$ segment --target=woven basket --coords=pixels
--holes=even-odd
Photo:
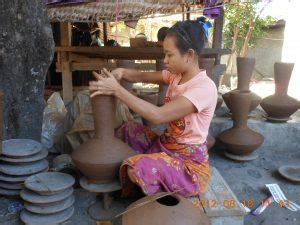
[[[180,4],[184,1],[182,0],[119,0],[117,5],[116,0],[102,0],[98,2],[70,4],[66,5],[54,4],[48,4],[48,16],[51,21],[70,22],[95,22],[106,21],[108,22],[116,20],[116,12],[118,15],[118,20],[129,20],[141,18],[146,16],[151,15],[158,13],[166,14],[174,12],[180,9]]]

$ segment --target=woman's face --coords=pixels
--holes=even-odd
[[[175,37],[171,36],[167,36],[164,40],[163,45],[163,47],[165,55],[164,62],[169,72],[177,74],[182,73],[185,71],[186,71],[188,63],[187,64],[188,54],[181,54],[179,50],[176,46],[176,41]]]

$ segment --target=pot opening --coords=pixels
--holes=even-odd
[[[156,200],[158,203],[166,206],[174,206],[178,204],[179,203],[179,199],[178,199],[174,196],[167,196],[163,197],[159,199]]]

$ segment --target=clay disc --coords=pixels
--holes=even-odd
[[[20,194],[20,190],[12,190],[0,188],[0,195],[12,196],[16,196]]]
[[[290,117],[278,119],[280,118],[278,118],[266,116],[266,119],[271,122],[278,123],[282,123],[286,122],[292,118]]]
[[[10,182],[14,183],[19,182],[23,182],[30,176],[31,176],[31,174],[29,175],[19,176],[7,175],[3,173],[0,172],[0,181]],[[48,166],[46,169],[41,172],[44,172],[48,171]]]
[[[69,188],[72,187],[75,182],[75,180],[71,175],[59,172],[44,172],[46,173],[41,173],[34,175],[30,176],[25,182],[25,187],[28,189],[38,193],[42,195],[47,195],[59,192]]]
[[[72,193],[73,195],[73,188],[69,188],[61,192],[57,193],[53,195],[40,195],[25,188],[21,191],[20,195],[22,199],[26,201],[34,204],[47,205],[52,204],[65,199],[71,195]]]
[[[296,182],[300,182],[300,166],[291,166],[285,165],[287,166],[281,166],[278,171],[279,171],[280,174],[285,178],[291,181]]]
[[[236,155],[229,153],[226,151],[225,150],[224,155],[230,159],[238,161],[249,161],[254,160],[258,158],[258,153],[256,152],[252,152],[251,154],[243,155]]]
[[[29,175],[34,174],[44,170],[47,168],[48,168],[48,161],[45,159],[35,162],[27,163],[25,163],[11,164],[13,163],[1,163],[0,166],[0,172],[4,173],[8,175],[20,175],[18,176]]]
[[[75,200],[74,196],[72,195],[67,198],[61,201],[55,203],[51,205],[46,206],[42,206],[25,202],[24,207],[29,211],[33,213],[42,214],[51,214],[55,213],[60,212],[72,206]]]
[[[41,150],[41,151],[36,154],[35,154],[31,156],[21,157],[17,158],[13,158],[4,156],[0,156],[0,160],[7,162],[19,163],[32,162],[40,160],[46,158],[47,154],[48,156],[48,151],[46,150]]]
[[[12,190],[21,190],[24,186],[24,184],[22,183],[9,183],[0,181],[0,188]]]
[[[42,146],[41,143],[38,142],[30,139],[11,139],[3,141],[2,146],[2,154],[7,156],[14,157],[21,157],[30,156],[35,154],[42,150]]]
[[[99,184],[87,182],[89,181],[84,177],[83,176],[80,180],[80,186],[84,189],[90,192],[99,193],[104,193],[111,192],[119,190],[121,190],[121,186],[118,180],[115,181],[110,183],[107,183]]]
[[[42,225],[51,224],[58,224],[63,222],[67,220],[73,215],[74,211],[74,207],[70,207],[70,208],[58,213],[48,215],[44,215],[32,213],[26,210],[26,209],[21,212],[20,217],[22,221],[26,224],[44,224]]]

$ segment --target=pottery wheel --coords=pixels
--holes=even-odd
[[[21,198],[26,201],[34,204],[47,205],[55,203],[63,200],[73,194],[73,188],[69,188],[61,192],[51,195],[40,195],[25,188],[25,189],[22,190],[20,194]]]
[[[11,196],[18,196],[20,194],[20,190],[12,190],[0,188],[0,195]]]
[[[40,160],[46,158],[47,154],[48,156],[48,151],[46,150],[42,150],[36,154],[30,156],[14,158],[4,156],[0,156],[0,160],[7,162],[18,163],[32,162]]]
[[[25,187],[29,189],[42,195],[47,195],[59,192],[69,188],[72,187],[75,182],[75,180],[71,175],[59,172],[44,172],[46,173],[41,173],[34,175],[25,180]]]
[[[20,176],[7,175],[3,173],[0,172],[0,181],[11,182],[15,183],[18,182],[24,182],[28,177],[32,175],[33,174],[28,175]],[[41,172],[44,172],[48,171],[48,166],[46,169]]]
[[[300,166],[291,166],[285,165],[287,166],[281,166],[278,171],[279,171],[280,174],[285,178],[293,182],[300,182]]]
[[[254,160],[258,158],[258,153],[256,152],[252,152],[251,154],[243,155],[238,155],[232,154],[226,151],[225,150],[224,155],[230,159],[238,161],[249,161]]]
[[[114,181],[110,183],[103,183],[101,184],[91,183],[84,177],[83,176],[80,180],[80,184],[82,188],[90,192],[97,193],[107,193],[119,190],[121,190],[121,186],[119,182],[120,181]]]
[[[74,207],[70,207],[70,208],[58,213],[48,215],[44,215],[32,213],[26,210],[26,209],[21,212],[20,215],[21,220],[26,224],[58,224],[63,222],[67,220],[73,215],[74,211]]]
[[[22,183],[9,183],[0,181],[0,188],[8,189],[13,190],[21,190],[24,186],[24,184]]]
[[[10,139],[2,142],[2,154],[7,156],[14,157],[21,157],[30,156],[35,154],[42,150],[42,146],[41,143],[38,142],[30,139]]]
[[[55,213],[60,212],[72,206],[75,200],[74,196],[72,195],[63,200],[47,206],[43,206],[35,204],[33,204],[25,202],[24,207],[29,211],[33,213],[42,214],[51,214]]]
[[[13,163],[1,163],[0,166],[0,172],[4,173],[8,175],[19,175],[23,176],[24,175],[28,175],[36,173],[45,170],[47,167],[48,169],[48,161],[45,159],[35,162],[27,163],[25,163],[11,164]]]

